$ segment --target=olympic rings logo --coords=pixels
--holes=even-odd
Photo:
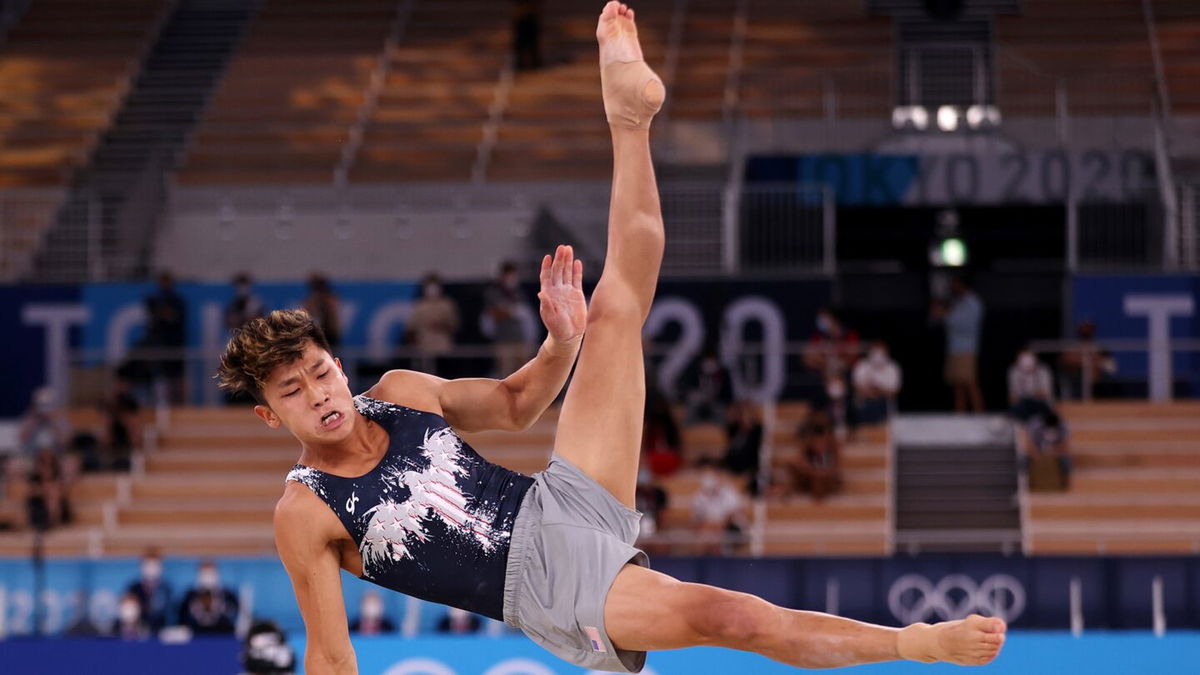
[[[920,574],[907,574],[896,579],[888,593],[888,605],[893,615],[905,625],[930,620],[958,620],[974,613],[1002,618],[1006,621],[1013,621],[1021,615],[1026,605],[1026,594],[1022,584],[1011,575],[997,573],[978,584],[968,575],[954,574],[943,577],[936,585]]]

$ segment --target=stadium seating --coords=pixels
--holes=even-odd
[[[85,164],[98,136],[105,129],[129,85],[129,78],[136,74],[140,58],[167,4],[161,0],[115,0],[98,4],[84,0],[43,0],[33,3],[17,25],[9,33],[0,52],[0,176],[0,188],[36,185],[65,185],[73,170]]]
[[[128,475],[87,475],[73,489],[76,524],[50,532],[45,545],[50,555],[136,555],[153,544],[169,555],[252,555],[273,553],[271,522],[274,504],[282,493],[284,476],[299,456],[295,440],[287,432],[267,429],[245,408],[187,408],[175,410],[156,451],[147,454],[143,468]],[[802,496],[769,506],[765,538],[766,554],[883,554],[886,550],[886,438],[881,428],[864,434],[844,450],[845,490],[818,505]],[[554,408],[529,430],[520,433],[490,432],[463,435],[488,459],[526,474],[545,468],[552,448],[557,412]],[[691,499],[698,485],[696,471],[685,469],[666,482],[672,504],[666,516],[665,528],[687,528]],[[718,455],[725,447],[721,429],[702,425],[686,429],[684,440],[691,458]],[[807,412],[803,405],[784,405],[775,442],[783,450],[794,441],[794,430]],[[21,555],[28,552],[32,539],[28,532],[0,534],[0,555]],[[81,411],[72,416],[79,428],[97,428],[101,421],[93,411]]]
[[[360,109],[372,71],[395,18],[397,3],[387,0],[351,0],[335,3],[312,0],[277,0],[265,2],[197,128],[177,179],[190,184],[246,184],[329,183]]]
[[[1150,114],[1154,83],[1151,53],[1140,0],[1040,0],[1021,4],[1021,15],[997,17],[994,23],[997,71],[997,101],[1005,116],[1052,116],[1056,110],[1056,90],[1060,81],[1065,88],[1069,113],[1074,116],[1145,115]]]
[[[796,3],[785,0],[750,2],[739,96],[741,109],[747,117],[768,118],[824,117],[828,111],[839,117],[889,119],[892,103],[893,22],[887,17],[867,17],[862,3]]]
[[[496,181],[536,179],[602,179],[611,175],[611,144],[603,115],[595,33],[598,4],[583,0],[543,3],[543,69],[530,72],[520,72],[515,75],[487,178]],[[663,64],[665,43],[671,8],[667,2],[637,9],[638,30],[646,61],[657,69]]]
[[[1176,115],[1200,115],[1200,51],[1197,47],[1200,43],[1200,4],[1189,0],[1156,0],[1153,4],[1160,47],[1164,63],[1164,70],[1171,103],[1172,113]]]
[[[1097,402],[1062,406],[1071,434],[1071,451],[1075,466],[1070,492],[1053,494],[1037,493],[1030,495],[1029,522],[1026,534],[1031,554],[1194,553],[1200,550],[1200,425],[1200,404],[1189,402],[1166,404]]]
[[[350,172],[350,181],[361,183],[382,183],[398,181],[468,180],[495,95],[503,65],[509,54],[509,4],[471,0],[450,2],[416,3],[401,40],[389,55],[390,72],[380,92],[378,103],[367,125],[363,143]]]

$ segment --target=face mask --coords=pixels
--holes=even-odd
[[[845,393],[845,386],[843,382],[839,380],[833,380],[828,383],[827,390],[828,395],[832,398],[837,399],[844,397]]]
[[[216,569],[208,568],[204,568],[199,571],[197,577],[197,586],[206,589],[216,589],[219,585],[219,575]]]
[[[638,474],[638,483],[643,484],[647,484],[651,482],[652,478],[652,474],[648,468],[640,468]]]
[[[136,601],[125,601],[119,606],[118,615],[121,622],[126,623],[132,623],[138,620],[140,613],[140,607]]]
[[[1034,369],[1036,364],[1036,358],[1031,354],[1026,352],[1021,354],[1018,358],[1018,367],[1022,370],[1030,371]]]
[[[424,288],[424,293],[425,297],[432,299],[440,298],[442,294],[442,290],[440,284],[426,284]]]
[[[822,314],[817,316],[816,323],[818,331],[827,336],[833,332],[833,320],[826,315]]]
[[[381,600],[376,597],[369,597],[362,600],[361,613],[363,618],[371,620],[380,618],[383,614],[383,605]]]
[[[147,560],[142,563],[141,570],[143,579],[147,581],[154,582],[160,578],[162,573],[162,565],[160,561],[156,560]]]

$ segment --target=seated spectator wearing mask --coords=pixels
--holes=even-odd
[[[156,632],[168,624],[173,617],[168,617],[171,607],[171,590],[169,584],[162,578],[163,570],[162,558],[156,549],[149,549],[144,553],[140,566],[140,577],[129,585],[127,593],[132,595],[138,602],[141,616],[150,630]]]
[[[481,627],[481,621],[479,617],[467,611],[458,608],[450,607],[446,615],[440,620],[436,629],[438,633],[460,635],[477,633]]]
[[[31,527],[39,531],[45,531],[72,521],[72,513],[69,495],[69,483],[64,471],[63,464],[52,448],[43,448],[38,453],[28,476],[27,499],[28,520]]]
[[[816,501],[821,501],[828,495],[841,489],[840,452],[840,445],[829,414],[824,411],[814,411],[799,430],[799,452],[792,467],[793,486],[799,491],[810,492]]]
[[[1025,348],[1018,355],[1008,374],[1010,413],[1014,418],[1023,422],[1028,422],[1036,416],[1046,416],[1052,412],[1053,381],[1050,369],[1039,362],[1031,349]]]
[[[122,640],[131,641],[138,641],[148,639],[151,634],[150,627],[142,613],[139,598],[131,592],[127,592],[122,597],[118,605],[116,620],[112,631],[114,636]]]
[[[29,407],[21,419],[18,435],[23,457],[28,467],[40,451],[48,449],[56,455],[62,455],[70,438],[71,426],[64,411],[58,406],[55,392],[47,387],[41,387],[33,393]]]
[[[1026,459],[1028,465],[1050,459],[1056,463],[1057,475],[1053,471],[1047,472],[1038,471],[1036,477],[1030,466],[1030,488],[1036,490],[1069,490],[1072,464],[1069,452],[1069,433],[1066,425],[1057,413],[1052,411],[1045,415],[1034,417],[1029,426],[1029,454]]]
[[[691,424],[702,422],[721,423],[725,421],[726,411],[733,398],[732,385],[728,371],[721,362],[715,350],[707,349],[687,379],[684,389],[684,397],[687,409],[686,423]]]
[[[233,591],[221,585],[218,570],[213,562],[205,561],[199,565],[195,584],[185,595],[180,607],[180,622],[197,634],[232,634],[235,629],[239,605],[238,600]]]
[[[718,463],[711,460],[700,461],[700,473],[699,488],[692,499],[692,520],[698,531],[697,538],[703,553],[713,553],[732,552],[732,548],[740,539],[745,526],[744,502],[742,496],[722,472]]]
[[[895,406],[895,399],[901,388],[902,382],[902,375],[898,364],[890,358],[887,345],[881,341],[877,341],[872,344],[867,357],[858,361],[853,370],[853,378],[858,421],[862,424],[878,424],[887,420]]]
[[[728,443],[722,462],[725,468],[734,475],[745,477],[747,487],[751,495],[756,495],[758,490],[757,477],[760,464],[760,457],[764,431],[759,407],[751,401],[739,401],[728,408],[728,421],[726,428]]]
[[[372,590],[364,593],[360,601],[358,616],[352,622],[350,626],[350,632],[361,635],[377,635],[395,632],[396,628],[392,620],[385,615],[384,601],[379,593]]]
[[[645,464],[639,467],[637,486],[635,493],[635,508],[642,513],[638,538],[638,546],[649,552],[663,553],[667,552],[656,538],[661,529],[663,516],[669,501],[669,495],[661,483]]]

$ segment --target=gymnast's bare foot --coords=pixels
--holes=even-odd
[[[972,615],[964,619],[931,625],[925,624],[915,624],[902,629],[898,649],[902,658],[927,662],[943,661],[960,665],[984,665],[995,659],[1004,643],[1007,626],[1002,619]]]
[[[645,63],[637,34],[634,10],[619,2],[612,1],[605,6],[599,18],[596,35],[598,40],[604,102],[608,119],[611,125],[637,129],[648,129],[652,117],[661,107],[665,99],[665,89],[661,81]]]

